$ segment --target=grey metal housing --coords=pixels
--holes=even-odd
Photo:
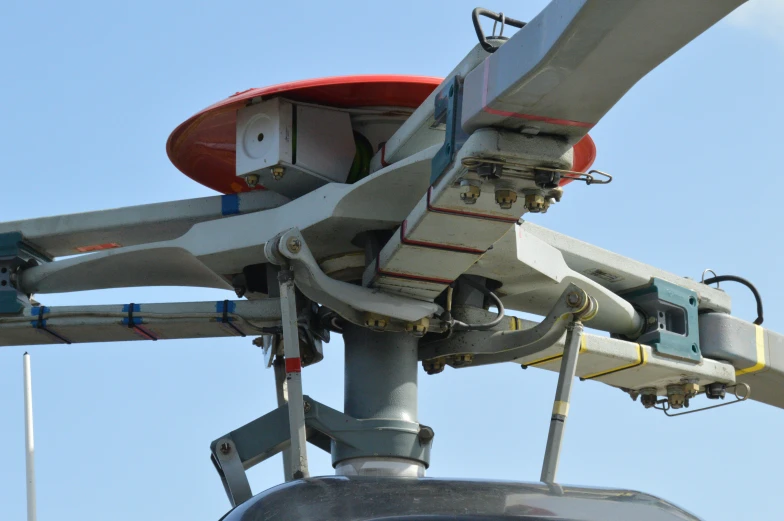
[[[507,519],[581,521],[700,521],[696,517],[659,498],[635,491],[564,486],[553,484],[422,478],[322,477],[295,481],[269,489],[231,511],[221,521],[269,521],[288,520],[355,521],[401,519],[462,519]]]

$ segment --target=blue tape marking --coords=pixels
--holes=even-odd
[[[136,325],[143,324],[143,318],[141,317],[133,317],[133,321],[131,325]],[[122,319],[122,324],[126,326],[130,325],[129,324],[129,319],[126,317]]]
[[[133,308],[132,310],[133,312],[137,312],[141,310],[140,304],[133,304]],[[128,304],[124,305],[123,304],[122,312],[126,312],[130,311],[129,306]]]
[[[217,312],[222,314],[224,311],[224,305],[225,301],[217,301],[216,304],[216,310]],[[236,303],[232,301],[228,302],[227,310],[226,308],[227,313],[233,313],[236,307]]]
[[[45,306],[36,306],[31,308],[31,315],[33,316],[37,316],[40,314],[45,314],[50,312],[50,308],[49,308]]]
[[[232,215],[240,213],[239,204],[239,194],[230,194],[228,195],[223,195],[221,198],[221,207],[222,215]]]

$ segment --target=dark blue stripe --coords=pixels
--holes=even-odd
[[[140,311],[140,304],[133,304],[133,312],[137,312]],[[129,306],[128,304],[124,305],[123,304],[122,312],[126,312],[130,311]]]
[[[217,301],[216,304],[216,310],[219,314],[224,312],[224,301]],[[228,308],[226,311],[229,313],[233,313],[236,307],[236,303],[232,301],[228,301]]]
[[[239,194],[230,194],[228,195],[223,195],[221,198],[221,207],[222,215],[232,215],[240,213],[239,206]]]
[[[133,322],[131,325],[138,325],[143,324],[143,318],[139,317],[133,317]],[[126,326],[128,326],[129,325],[129,321],[128,317],[126,317],[122,319],[122,324]]]

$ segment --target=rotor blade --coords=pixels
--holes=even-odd
[[[196,223],[183,235],[174,239],[106,250],[55,261],[26,269],[19,276],[19,288],[26,294],[53,293],[125,287],[164,286],[188,286],[232,289],[228,281],[246,266],[267,262],[264,252],[265,243],[283,231],[295,227],[302,231],[309,244],[314,245],[319,259],[358,249],[351,241],[363,231],[395,226],[402,221],[428,186],[430,162],[438,147],[434,146],[405,159],[352,185],[332,183],[284,205],[260,211]],[[400,197],[387,199],[383,206],[377,202],[388,193],[401,193]]]
[[[553,0],[545,9],[466,77],[463,96],[462,119],[464,131],[471,132],[482,127],[502,127],[567,136],[574,144],[609,111],[633,85],[666,59],[742,4],[746,0]]]
[[[242,214],[281,206],[290,200],[272,191],[256,191],[247,193],[208,197],[127,207],[115,209],[0,223],[0,233],[19,232],[24,236],[25,240],[50,257],[68,256],[93,251],[123,247],[173,239],[184,234],[196,223],[220,218],[230,215]]]

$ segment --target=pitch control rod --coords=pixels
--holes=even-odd
[[[305,416],[301,374],[302,365],[300,355],[294,275],[292,270],[283,268],[278,274],[280,289],[281,311],[285,363],[286,383],[289,405],[288,409],[290,436],[291,443],[289,451],[291,476],[286,475],[286,481],[309,477],[307,456]]]
[[[583,333],[583,326],[579,316],[575,314],[573,319],[567,326],[566,340],[556,390],[550,425],[540,480],[546,483],[554,483],[558,467],[566,419],[568,415],[570,397],[572,384],[574,380]]]

